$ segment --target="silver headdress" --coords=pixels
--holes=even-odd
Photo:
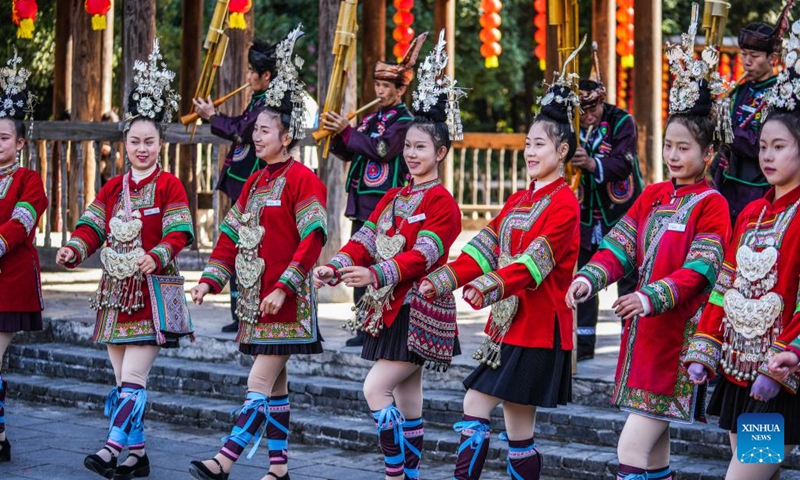
[[[446,116],[445,123],[448,129],[448,133],[451,141],[458,141],[463,139],[463,130],[460,117],[459,100],[467,94],[463,88],[457,86],[457,81],[444,73],[449,60],[446,51],[445,31],[441,30],[437,44],[418,68],[418,85],[412,96],[414,111],[423,115],[431,110],[439,101],[440,96],[446,95]]]
[[[0,69],[0,118],[10,118],[18,120],[23,120],[32,113],[36,98],[27,89],[27,81],[30,75],[30,71],[18,66],[22,61],[18,55],[16,49],[14,49],[14,55],[7,62],[7,66]]]
[[[693,2],[691,22],[688,32],[681,34],[681,45],[668,45],[666,54],[674,80],[669,95],[669,114],[686,114],[707,115],[713,113],[717,121],[716,137],[726,144],[733,140],[731,122],[729,112],[729,100],[725,94],[729,88],[727,80],[720,75],[717,69],[720,56],[716,46],[710,44],[704,48],[699,58],[695,58],[694,47],[698,24],[698,4]]]
[[[790,30],[788,41],[784,47],[783,54],[784,69],[777,77],[775,85],[770,89],[765,98],[766,104],[765,109],[767,112],[775,110],[795,112],[800,101],[800,21],[795,21]],[[762,119],[766,118],[765,114]]]
[[[128,107],[128,111],[125,115],[125,129],[127,130],[134,119],[142,116],[159,123],[163,132],[171,121],[174,114],[179,108],[180,95],[173,90],[171,83],[175,77],[175,72],[168,69],[160,52],[159,41],[155,38],[153,48],[148,57],[148,63],[137,59],[134,64],[134,82],[136,86],[131,93]]]
[[[301,139],[305,137],[304,119],[305,115],[305,84],[299,79],[299,71],[302,67],[304,62],[300,56],[292,57],[296,41],[304,35],[301,23],[289,33],[286,38],[279,43],[276,48],[276,77],[270,80],[265,96],[265,102],[267,106],[280,109],[285,95],[289,92],[292,106],[290,117],[289,136],[293,139]]]
[[[578,91],[578,85],[579,75],[576,73],[566,73],[567,66],[573,61],[583,47],[586,41],[586,36],[584,36],[580,44],[567,58],[563,64],[561,72],[554,72],[554,80],[552,84],[548,85],[548,90],[544,96],[537,98],[537,103],[539,103],[543,111],[547,110],[549,115],[553,116],[554,110],[565,111],[565,119],[570,126],[570,129],[574,131],[574,112],[580,108],[580,97]]]

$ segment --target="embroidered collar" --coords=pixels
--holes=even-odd
[[[160,173],[162,168],[157,167],[151,174],[144,178],[139,180],[138,182],[133,180],[132,174],[130,180],[130,184],[129,184],[131,188],[137,190],[153,181]]]
[[[763,199],[767,201],[771,206],[771,208],[777,210],[784,209],[800,200],[800,186],[798,186],[775,201],[775,188],[772,186]]]
[[[419,192],[426,191],[436,186],[441,184],[441,178],[436,178],[436,179],[421,183],[417,184],[414,183],[413,180],[403,189],[406,193],[414,193]]]
[[[12,175],[20,168],[20,164],[17,162],[15,162],[5,167],[0,167],[0,177],[5,177],[11,175]]]
[[[294,160],[291,156],[287,160],[276,164],[272,164],[276,167],[270,168],[269,164],[267,165],[265,178],[269,181],[282,175],[294,164]]]
[[[706,179],[704,178],[692,184],[682,185],[677,185],[674,179],[669,181],[672,186],[672,192],[670,193],[671,197],[675,198],[685,196],[687,195],[700,193],[710,188]]]
[[[564,184],[566,184],[564,179],[560,177],[560,178],[550,182],[538,189],[535,189],[535,185],[536,181],[531,181],[526,196],[534,200],[538,200],[543,196],[552,194],[555,190]]]

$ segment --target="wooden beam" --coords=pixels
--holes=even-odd
[[[112,107],[113,73],[114,32],[114,24],[115,8],[114,1],[112,0],[110,9],[107,15],[106,29],[102,31],[101,85],[102,85],[101,96],[101,106],[100,110],[102,115],[110,111]]]
[[[72,23],[73,19],[72,0],[56,0],[55,51],[52,116],[52,120],[61,120],[71,108],[72,48]],[[52,150],[51,162],[49,166],[52,180],[51,189],[47,193],[50,199],[61,199],[60,163],[62,151],[59,145],[55,145]],[[50,223],[56,231],[61,231],[61,203],[53,201],[47,212],[50,217]]]
[[[448,64],[445,72],[453,78],[455,78],[455,12],[455,0],[436,0],[434,6],[434,31],[430,33],[428,42],[437,42],[440,30],[445,29],[446,50],[449,58]],[[443,181],[444,185],[451,193],[454,192],[454,170],[452,149],[444,160]],[[427,48],[423,48],[423,52],[430,50]]]
[[[358,29],[362,36],[362,49],[360,70],[361,76],[361,96],[359,104],[363,106],[376,98],[373,83],[373,73],[375,64],[379,61],[386,59],[386,20],[387,8],[385,0],[363,0],[361,22]]]
[[[632,71],[633,79],[633,114],[637,122],[638,130],[638,149],[641,161],[645,167],[645,179],[649,184],[663,180],[662,161],[662,114],[661,110],[662,74],[662,34],[661,30],[662,14],[661,0],[634,0],[634,21],[635,67]]]
[[[327,159],[320,158],[318,174],[327,187],[328,240],[321,253],[321,261],[326,261],[335,255],[349,237],[349,223],[344,216],[346,198],[344,162],[331,153]],[[340,0],[319,0],[319,26],[317,91],[319,92],[318,102],[320,106],[324,105],[333,61],[332,50],[339,9]],[[335,288],[320,289],[319,300],[344,302],[351,301],[351,290],[340,286]],[[351,76],[348,83],[343,111],[351,111],[355,108],[355,76]]]
[[[616,99],[616,4],[615,0],[593,0],[592,5],[592,39],[598,43],[598,53],[602,79],[607,91],[607,102],[614,104]]]

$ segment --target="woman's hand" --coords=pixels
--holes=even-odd
[[[198,98],[192,99],[195,107],[195,111],[202,119],[207,120],[211,117],[217,113],[213,104],[213,101],[210,96],[206,99]]]
[[[198,305],[203,305],[204,296],[210,293],[210,285],[206,283],[200,283],[191,289],[190,292],[191,298],[194,303]]]
[[[702,363],[692,362],[689,366],[687,370],[691,382],[696,385],[700,385],[706,382],[708,378],[708,373],[706,368]]]
[[[155,271],[157,266],[154,259],[149,255],[145,254],[136,261],[137,266],[141,272],[141,273],[146,274],[150,274]]]
[[[349,287],[365,287],[369,285],[374,285],[376,281],[374,274],[370,269],[359,266],[350,266],[341,268],[339,271],[342,281]]]
[[[483,297],[480,291],[473,287],[469,286],[465,286],[463,292],[462,298],[475,308],[477,309],[482,308],[483,304]]]
[[[419,285],[419,292],[422,297],[429,300],[435,298],[436,294],[435,288],[431,282],[427,279],[423,279]]]
[[[56,263],[59,265],[64,265],[68,263],[72,263],[75,258],[75,252],[70,248],[65,246],[60,248],[57,252],[56,257]]]
[[[281,308],[287,296],[285,291],[279,288],[275,288],[267,297],[263,299],[259,307],[262,317],[268,315],[276,315]]]
[[[579,281],[573,281],[569,288],[565,298],[566,303],[569,308],[573,310],[577,308],[577,305],[586,301],[590,292],[590,288],[585,282]]]
[[[792,351],[784,351],[775,356],[768,366],[769,371],[776,379],[785,380],[790,375],[796,372],[800,366],[800,360],[796,354]]]
[[[780,391],[781,385],[773,379],[760,373],[751,386],[751,392],[750,396],[757,401],[767,402],[773,399]]]
[[[329,284],[333,280],[335,273],[333,269],[327,266],[320,266],[315,268],[313,272],[312,279],[314,286],[319,289]]]
[[[617,299],[612,306],[617,316],[625,320],[635,317],[644,313],[644,309],[640,297],[635,293],[631,293]]]

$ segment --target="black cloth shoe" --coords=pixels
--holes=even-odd
[[[94,454],[85,457],[84,465],[87,469],[96,473],[105,478],[112,479],[114,476],[117,465],[117,458],[112,450],[107,445],[102,448],[111,453],[111,459],[107,462],[98,455]]]
[[[346,347],[352,347],[363,346],[365,339],[365,332],[359,331],[355,336],[351,338],[346,341]]]
[[[136,459],[135,465],[121,465],[116,468],[114,476],[114,480],[130,480],[134,478],[146,477],[150,475],[150,466],[149,459],[145,453],[143,456],[133,455]]]
[[[577,361],[580,362],[585,360],[589,360],[594,358],[594,353],[579,353],[577,356]]]
[[[10,462],[11,458],[11,449],[9,440],[7,438],[0,443],[0,462]]]
[[[238,332],[239,322],[237,321],[233,321],[233,322],[229,324],[222,327],[221,331],[224,333],[234,333]]]
[[[279,477],[278,475],[273,472],[268,472],[267,474],[267,478],[273,478],[276,480],[290,480],[290,476],[289,476],[288,472],[284,475]]]
[[[219,461],[215,458],[211,458],[219,467],[220,472],[216,473],[211,472],[201,461],[192,461],[188,472],[196,479],[201,480],[228,480],[229,474],[224,471]]]

